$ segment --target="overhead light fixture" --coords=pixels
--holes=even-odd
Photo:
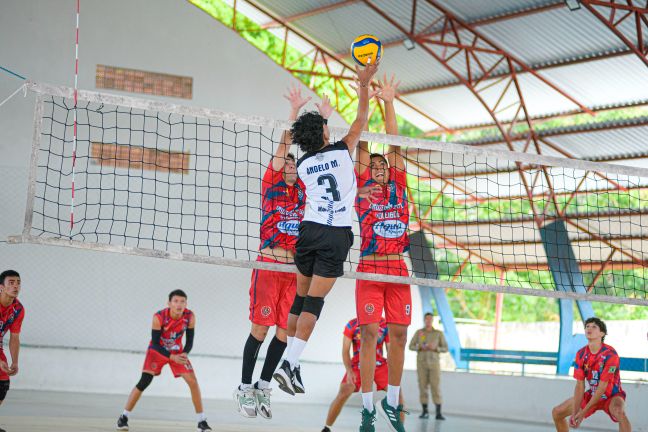
[[[408,50],[412,50],[415,48],[415,44],[413,40],[409,38],[407,38],[403,40],[403,46]]]
[[[581,7],[580,0],[564,0],[565,5],[567,6],[570,11],[575,11],[580,9]]]

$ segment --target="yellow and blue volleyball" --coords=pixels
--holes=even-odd
[[[369,60],[373,64],[377,62],[381,57],[383,49],[380,41],[375,35],[365,34],[356,38],[351,45],[350,52],[354,61],[363,66],[366,66]]]

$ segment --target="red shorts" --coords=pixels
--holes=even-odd
[[[384,308],[386,321],[389,324],[411,325],[411,285],[369,281],[357,279],[356,284],[356,310],[359,325],[363,325],[380,322]],[[409,273],[404,260],[392,261],[361,261],[357,268],[357,272],[373,273],[397,276],[408,276]]]
[[[388,368],[386,363],[376,367],[374,377],[374,382],[378,391],[386,391],[388,383]],[[359,367],[353,367],[353,371],[355,378],[355,388],[354,392],[359,392],[361,388],[361,380],[360,371]],[[346,383],[347,377],[346,372],[342,380],[342,383]]]
[[[613,416],[609,410],[610,405],[613,399],[617,397],[621,397],[625,402],[626,396],[625,391],[621,391],[607,399],[601,400],[591,408],[589,412],[586,413],[585,418],[589,417],[599,410],[603,410],[610,418],[613,422],[618,423],[618,419]],[[581,403],[581,409],[584,408],[588,404],[592,397],[592,395],[590,392],[586,392]]]
[[[256,269],[252,272],[250,291],[250,304],[249,309],[250,311],[249,320],[255,324],[270,327],[275,325],[283,329],[287,329],[287,323],[288,315],[296,293],[296,274],[283,272]],[[264,262],[279,263],[278,261],[262,256],[258,256],[257,261]]]
[[[6,381],[10,380],[10,376],[5,372],[1,370],[0,371],[0,381]],[[7,363],[7,358],[5,355],[5,354],[1,348],[0,351],[0,361]]]
[[[144,371],[152,371],[155,376],[160,375],[163,367],[168,364],[175,378],[177,378],[185,374],[192,373],[193,369],[191,363],[185,365],[174,362],[163,355],[151,349],[148,349],[143,368]]]

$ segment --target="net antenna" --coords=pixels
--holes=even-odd
[[[283,131],[291,128],[289,122],[189,106],[28,82],[26,87],[36,95],[27,206],[23,234],[10,237],[10,242],[60,246],[230,266],[295,272],[294,266],[255,261],[259,246],[261,179]],[[388,145],[406,147],[411,232],[420,232],[421,244],[412,246],[431,249],[437,271],[432,275],[410,272],[410,276],[393,276],[354,272],[359,259],[358,240],[347,262],[345,278],[404,283],[425,286],[648,306],[647,268],[648,241],[642,233],[648,224],[648,169],[619,165],[364,132],[363,137],[379,150]],[[568,278],[581,271],[583,290],[558,291],[551,274],[552,262],[558,262],[557,275]],[[332,137],[344,137],[347,129],[331,128]],[[70,224],[71,193],[74,187],[74,224]]]

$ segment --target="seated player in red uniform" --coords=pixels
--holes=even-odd
[[[10,377],[16,375],[19,369],[18,366],[20,343],[20,332],[25,312],[24,308],[17,298],[21,288],[21,282],[20,275],[15,270],[6,270],[0,274],[0,406],[4,400],[10,387]],[[6,332],[10,332],[9,347],[12,362],[9,367],[8,361],[3,349],[3,342]],[[5,432],[1,428],[0,432]]]
[[[389,146],[386,154],[370,153],[368,143],[361,140],[358,150],[356,164],[359,192],[356,205],[361,234],[361,256],[356,271],[396,276],[410,276],[403,256],[409,249],[408,227],[409,223],[409,209],[406,170],[404,159],[399,146]],[[408,284],[387,283],[357,279],[356,284],[356,309],[362,340],[360,355],[360,369],[363,383],[362,390],[363,407],[360,432],[373,432],[376,412],[373,401],[372,383],[374,370],[373,352],[378,335],[378,326],[384,310],[391,340],[389,359],[389,380],[386,397],[378,404],[377,409],[387,421],[391,431],[404,432],[401,420],[402,406],[398,403],[404,362],[405,347],[407,342],[407,329],[411,322],[411,290]],[[380,85],[381,91],[376,96],[384,101],[386,132],[391,135],[398,135],[398,126],[393,103],[399,83],[394,83],[394,76],[389,81],[385,75]]]
[[[117,423],[117,430],[129,430],[128,421],[131,412],[140,398],[143,392],[150,384],[155,376],[160,374],[164,366],[168,364],[175,378],[182,377],[189,386],[193,403],[197,414],[197,431],[203,432],[212,430],[207,423],[207,419],[203,411],[200,389],[192,366],[188,358],[193,345],[196,316],[187,307],[187,295],[180,289],[172,291],[169,295],[168,308],[159,311],[154,315],[152,325],[152,337],[146,355],[140,380],[133,389],[130,394],[124,410]],[[186,343],[183,348],[182,339],[186,332]]]
[[[577,381],[574,392],[574,396],[553,408],[552,414],[557,432],[567,432],[569,427],[578,428],[584,419],[601,409],[609,416],[613,422],[618,423],[620,432],[631,432],[631,425],[625,413],[625,403],[626,395],[621,386],[619,365],[620,359],[616,351],[610,346],[603,343],[607,332],[606,324],[598,318],[590,318],[585,321],[585,335],[589,344],[579,350],[576,356],[574,366],[574,377]],[[585,391],[585,381],[587,381],[589,388]]]
[[[233,392],[238,412],[243,416],[249,418],[259,416],[268,419],[272,418],[270,399],[271,394],[270,381],[284,353],[292,338],[287,337],[288,316],[296,291],[296,273],[256,269],[252,273],[251,283],[249,293],[251,330],[244,347],[243,354],[241,383]],[[303,218],[306,199],[304,184],[298,179],[295,157],[289,152],[291,140],[289,133],[285,131],[262,179],[262,215],[260,235],[261,242],[257,261],[273,263],[288,264],[293,263],[300,222]],[[256,383],[252,384],[253,373],[260,349],[271,326],[276,328],[275,336],[269,344],[260,378]],[[300,110],[311,98],[302,98],[299,88],[293,87],[285,97],[290,102],[291,110],[289,119],[295,121]]]
[[[346,323],[343,334],[343,342],[342,357],[346,372],[340,385],[339,392],[329,408],[325,426],[321,432],[330,432],[341,410],[350,396],[354,393],[359,391],[361,386],[360,364],[360,351],[361,337],[357,317]],[[381,319],[379,326],[379,331],[375,353],[375,360],[376,366],[374,380],[377,390],[382,391],[386,391],[388,380],[388,376],[387,361],[384,356],[383,351],[383,345],[386,344],[389,351],[389,338],[386,320]],[[402,393],[400,403],[403,404]],[[352,357],[349,352],[353,353]]]

